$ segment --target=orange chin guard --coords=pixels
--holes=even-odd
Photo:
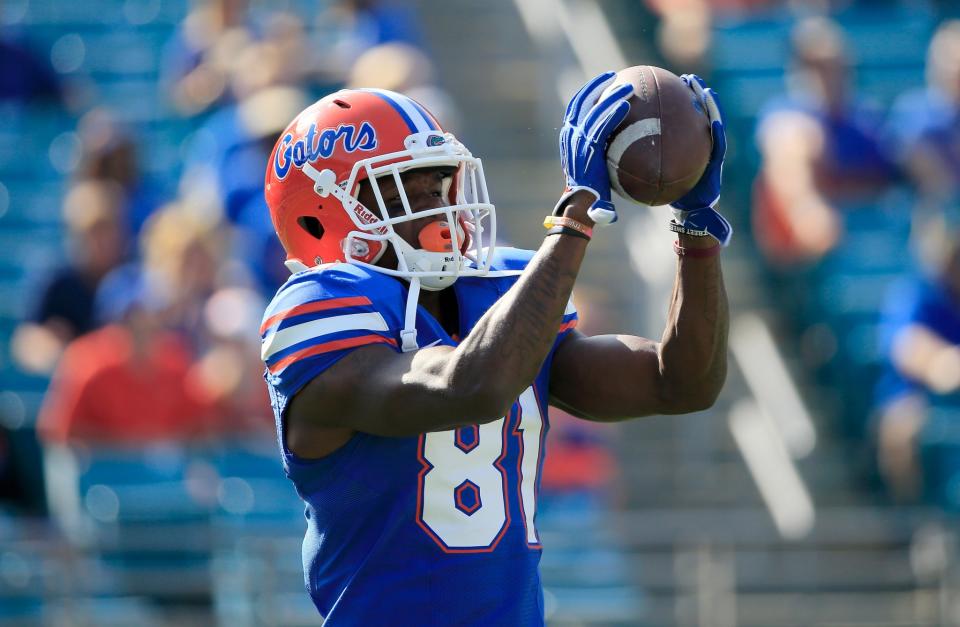
[[[428,224],[419,231],[418,239],[422,249],[431,252],[453,252],[452,240],[450,227],[446,221],[435,221]],[[463,248],[464,240],[464,234],[463,229],[458,228],[458,239],[459,243]]]

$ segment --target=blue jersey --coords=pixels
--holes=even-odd
[[[542,625],[543,599],[538,568],[541,546],[535,525],[535,510],[547,428],[548,375],[553,355],[552,350],[532,385],[520,395],[506,416],[493,422],[404,438],[391,438],[359,433],[333,454],[318,460],[301,459],[285,448],[282,415],[290,399],[306,384],[356,347],[379,343],[399,351],[407,292],[406,282],[351,264],[336,264],[295,274],[278,292],[268,308],[262,327],[262,350],[285,469],[306,504],[307,527],[302,554],[306,588],[328,625]],[[459,338],[467,335],[482,315],[518,280],[516,276],[459,278],[453,286],[459,308]],[[416,321],[418,346],[457,343],[426,310],[419,306]],[[493,269],[522,270],[533,255],[530,251],[499,249]],[[572,303],[566,311],[553,349],[577,322]]]

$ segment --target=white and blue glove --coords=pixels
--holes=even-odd
[[[723,247],[729,243],[732,233],[732,226],[715,208],[720,196],[723,162],[726,150],[726,140],[724,126],[718,100],[714,91],[706,86],[703,80],[692,74],[685,74],[680,77],[693,91],[705,108],[711,124],[712,150],[708,164],[698,183],[685,195],[671,204],[676,225],[683,228],[674,228],[680,232],[701,236],[712,235]]]
[[[596,77],[584,85],[573,97],[568,104],[560,134],[560,160],[566,179],[566,189],[555,207],[554,214],[559,215],[567,199],[577,191],[587,190],[597,198],[588,211],[588,216],[598,225],[609,224],[618,218],[612,202],[609,176],[605,156],[609,137],[628,113],[630,105],[626,100],[634,94],[633,86],[629,84],[619,86],[601,100],[600,95],[614,81],[616,74],[611,71]]]

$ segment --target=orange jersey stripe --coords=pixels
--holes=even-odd
[[[261,335],[266,332],[269,328],[283,319],[289,317],[331,309],[367,305],[372,305],[370,298],[359,296],[357,297],[347,297],[311,302],[296,306],[280,313],[274,315],[264,321],[260,328]]]
[[[576,327],[578,321],[577,319],[573,319],[561,325],[558,331],[558,334],[570,329]]]
[[[270,374],[275,374],[285,368],[292,363],[301,359],[324,353],[347,348],[351,348],[376,343],[384,343],[397,347],[397,342],[391,338],[387,338],[373,334],[368,335],[332,341],[306,348],[289,355],[268,368]]]

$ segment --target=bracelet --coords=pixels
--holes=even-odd
[[[585,233],[575,229],[564,226],[555,226],[547,230],[546,236],[557,235],[569,235],[590,241],[591,237]]]
[[[592,237],[593,229],[574,219],[568,217],[548,215],[544,218],[543,226],[548,229],[558,226],[568,227],[577,231],[588,237],[588,239]]]
[[[688,235],[696,237],[702,237],[710,235],[706,229],[691,229],[680,224],[674,220],[671,220],[668,226],[669,230],[676,233]]]
[[[677,255],[681,257],[706,258],[717,256],[722,249],[721,245],[718,243],[708,248],[687,248],[680,246],[679,241],[674,241],[674,249]]]

